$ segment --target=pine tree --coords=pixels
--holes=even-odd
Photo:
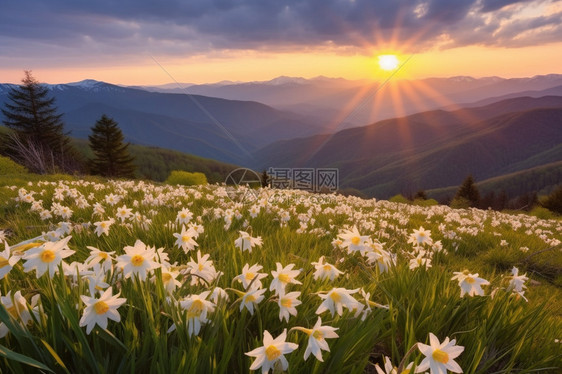
[[[44,169],[48,163],[65,171],[72,171],[79,168],[76,159],[76,154],[70,145],[68,136],[64,131],[64,125],[61,119],[62,115],[57,113],[54,97],[49,97],[49,90],[40,84],[32,75],[30,71],[25,71],[25,76],[22,80],[22,85],[13,88],[8,94],[8,99],[2,112],[5,118],[3,124],[14,131],[4,138],[4,152],[27,166],[32,170],[37,168],[39,162]],[[39,172],[54,171],[52,170],[34,170]]]
[[[104,114],[91,129],[92,133],[89,137],[89,144],[95,156],[90,165],[90,169],[91,173],[109,177],[121,177],[130,178],[134,177],[135,167],[133,163],[134,159],[129,153],[128,149],[129,143],[123,143],[124,137],[116,122]]]
[[[423,200],[427,200],[428,198],[426,192],[423,190],[418,190],[414,196],[414,200],[419,199]]]
[[[260,178],[261,180],[261,187],[264,188],[268,187],[270,183],[270,177],[266,170],[263,170]]]
[[[455,200],[466,199],[470,204],[470,206],[474,207],[478,206],[480,199],[480,195],[473,178],[470,174],[463,182],[459,188],[454,199]]]

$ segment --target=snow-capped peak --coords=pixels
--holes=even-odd
[[[102,82],[91,79],[86,79],[78,82],[74,82],[68,83],[66,85],[75,87],[88,88],[92,88],[101,83],[104,83]]]

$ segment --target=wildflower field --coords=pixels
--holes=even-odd
[[[562,373],[562,221],[473,209],[455,210],[445,206],[426,207],[334,195],[315,195],[304,192],[266,189],[252,192],[242,203],[231,199],[225,186],[207,185],[192,188],[152,184],[140,181],[60,180],[7,181],[0,189],[0,302],[0,372],[111,373],[244,373],[251,372],[332,373],[447,373]]]

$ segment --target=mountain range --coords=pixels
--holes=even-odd
[[[383,86],[373,82],[318,77],[313,79],[281,77],[265,82],[223,82],[205,85],[176,84],[154,87],[125,87],[92,80],[48,86],[64,119],[66,127],[75,137],[86,138],[95,122],[104,113],[117,120],[128,142],[161,147],[262,170],[271,167],[337,167],[340,171],[340,187],[357,189],[369,196],[384,198],[400,192],[410,194],[420,189],[443,192],[449,187],[456,186],[470,173],[479,181],[490,181],[486,186],[508,185],[516,180],[523,180],[539,170],[552,176],[532,186],[537,191],[561,182],[556,176],[562,159],[562,75],[551,75],[515,79],[456,77],[391,82]],[[13,85],[0,83],[0,107]]]
[[[367,126],[343,130],[334,134],[319,135],[274,143],[256,153],[256,159],[260,160],[259,169],[273,164],[279,167],[335,167],[339,169],[341,187],[354,187],[367,195],[386,198],[398,193],[412,194],[421,189],[432,189],[459,185],[466,176],[470,174],[480,181],[562,160],[562,96],[546,96],[541,98],[524,97],[500,101],[486,106],[450,111],[436,110],[399,118],[386,120]]]
[[[257,102],[224,99],[203,96],[168,93],[157,93],[133,88],[123,87],[102,82],[89,80],[76,83],[50,85],[51,94],[55,97],[59,112],[64,113],[63,121],[73,137],[86,138],[95,123],[104,113],[117,121],[125,136],[126,140],[137,144],[158,146],[190,153],[204,157],[240,164],[251,157],[251,152],[273,141],[312,134],[320,131],[317,125],[296,114],[279,110]],[[2,84],[0,88],[0,107],[7,99],[7,94],[14,85]]]
[[[269,81],[257,82],[222,82],[198,85],[187,83],[176,83],[159,86],[146,86],[138,88],[156,92],[188,93],[237,100],[257,101],[276,108],[293,112],[308,117],[312,122],[322,124],[331,132],[351,127],[362,126],[384,119],[393,118],[444,107],[453,109],[470,105],[484,105],[478,101],[492,98],[487,103],[507,98],[525,96],[538,97],[548,95],[562,95],[562,74],[550,74],[526,78],[510,78],[490,77],[476,78],[465,76],[459,76],[447,78],[432,78],[413,80],[390,80],[385,83],[366,80],[349,80],[338,78],[319,77],[308,79],[297,77],[278,77]]]

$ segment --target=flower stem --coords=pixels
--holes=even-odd
[[[415,343],[409,350],[405,355],[400,363],[400,364],[397,369],[397,374],[401,374],[403,370],[403,368],[409,355],[413,353],[418,347],[418,343]]]

